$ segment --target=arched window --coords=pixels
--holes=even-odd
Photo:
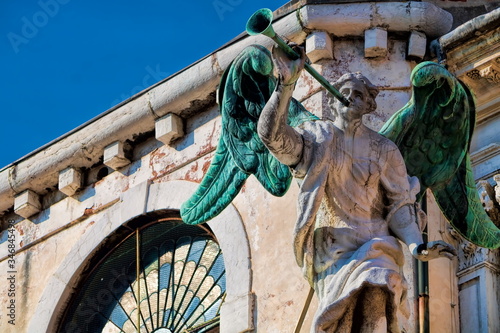
[[[114,237],[103,243],[99,254],[95,256],[100,258],[92,262],[79,287],[69,304],[60,322],[58,332],[104,332],[108,333],[117,332],[131,333],[136,332],[166,333],[189,332],[219,332],[219,311],[225,295],[225,273],[223,256],[212,232],[205,226],[192,226],[183,224],[180,218],[170,217],[151,222],[139,227],[144,221],[130,224],[116,232]]]

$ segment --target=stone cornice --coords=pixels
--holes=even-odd
[[[486,14],[477,17],[459,26],[452,31],[439,38],[439,43],[445,51],[459,46],[476,37],[494,29],[498,28],[498,23],[500,19],[500,9],[496,9]]]
[[[490,270],[496,274],[500,274],[500,267],[486,261],[482,261],[482,262],[477,263],[472,266],[465,268],[457,273],[457,278],[461,278],[475,271],[477,271],[483,268],[486,268]]]
[[[446,63],[450,71],[462,80],[475,94],[477,104],[476,113],[477,111],[476,119],[477,123],[481,123],[497,115],[500,102],[500,97],[497,92],[500,81],[500,8],[490,13],[477,18],[461,26],[437,40],[446,54]]]
[[[471,152],[471,156],[472,166],[474,167],[480,164],[481,164],[495,156],[500,155],[500,144],[498,143],[493,143],[479,150],[472,153]]]
[[[499,28],[489,32],[465,43],[460,46],[448,51],[448,58],[447,65],[458,77],[466,75],[472,79],[489,75],[485,72],[482,74],[478,73],[477,77],[472,74],[468,74],[469,72],[478,71],[478,72],[489,66],[499,67],[500,47],[500,26]]]
[[[363,36],[366,30],[377,27],[384,28],[389,32],[418,31],[425,33],[428,37],[433,38],[440,36],[446,33],[451,29],[453,18],[449,13],[431,4],[424,2],[360,2],[362,3],[317,5],[311,5],[305,6],[300,9],[299,14],[305,28],[312,30],[324,30],[341,37],[346,36]]]

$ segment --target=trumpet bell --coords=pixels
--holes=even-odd
[[[262,34],[272,38],[276,35],[272,26],[273,14],[271,10],[266,8],[264,8],[255,12],[248,20],[246,26],[246,30],[249,35],[257,35]]]

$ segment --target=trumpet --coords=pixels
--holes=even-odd
[[[290,59],[294,60],[300,57],[280,36],[276,34],[272,26],[273,13],[270,9],[264,8],[255,12],[248,20],[246,26],[246,30],[249,35],[257,35],[262,34],[272,39],[287,55]],[[313,76],[320,84],[345,106],[349,106],[349,101],[319,73],[311,66],[307,62],[303,65],[307,72]]]

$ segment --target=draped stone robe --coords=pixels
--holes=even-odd
[[[388,331],[398,331],[397,309],[406,314],[406,288],[402,270],[404,258],[399,241],[390,234],[389,221],[396,211],[407,205],[414,205],[415,195],[419,190],[418,180],[408,177],[402,156],[394,143],[375,132],[366,128],[359,135],[363,136],[362,146],[351,147],[344,138],[344,132],[335,127],[330,120],[305,122],[296,130],[302,135],[304,143],[303,155],[298,165],[293,168],[294,176],[299,179],[300,188],[294,246],[297,262],[319,297],[319,306],[313,327],[313,332],[335,332],[350,331],[351,322],[344,319],[352,315],[357,299],[365,287],[380,287],[388,294],[387,317]]]

